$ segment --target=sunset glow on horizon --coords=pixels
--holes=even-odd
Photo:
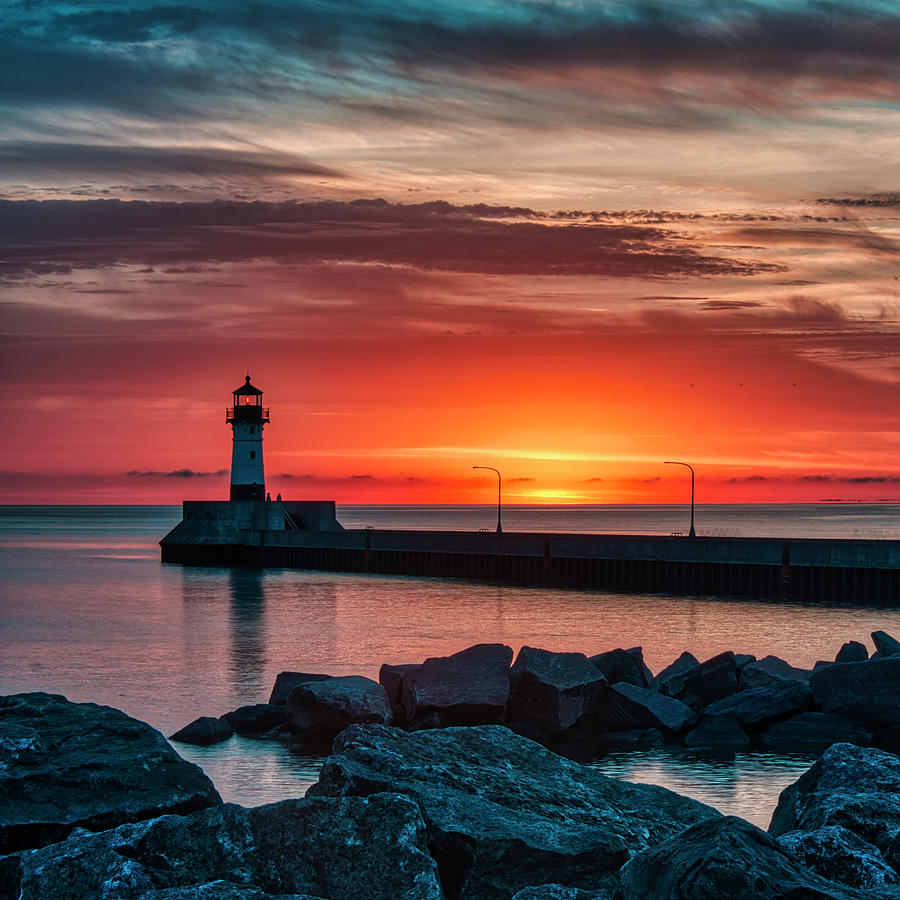
[[[506,503],[682,503],[690,474],[664,460],[694,464],[698,503],[900,500],[900,127],[900,12],[887,3],[677,3],[654,10],[637,3],[458,2],[451,4],[193,3],[152,7],[129,0],[45,4],[11,3],[2,41],[0,207],[3,360],[8,424],[1,442],[0,503],[163,503],[227,497],[232,435],[223,411],[248,371],[272,413],[263,438],[268,491],[288,498],[393,504],[492,503],[497,479],[476,465],[500,469]]]

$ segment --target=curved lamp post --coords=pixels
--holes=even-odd
[[[487,466],[473,466],[472,469],[479,469],[490,470],[496,473],[498,477],[498,484],[497,523],[496,533],[501,534],[502,532],[501,517],[501,485],[502,481],[500,472],[496,468]]]
[[[694,524],[694,469],[690,464],[677,461],[665,461],[664,464],[674,464],[687,467],[691,472],[691,516],[689,537],[694,538],[696,535]]]

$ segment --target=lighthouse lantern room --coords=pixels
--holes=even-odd
[[[248,374],[243,384],[233,392],[233,407],[226,409],[226,422],[233,427],[233,447],[231,477],[230,500],[263,500],[266,496],[262,447],[263,427],[269,420],[269,410],[262,406],[262,391],[252,385]]]

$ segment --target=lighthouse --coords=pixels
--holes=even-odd
[[[266,496],[262,447],[263,427],[269,420],[269,410],[262,406],[262,391],[252,385],[248,374],[243,385],[233,391],[233,406],[226,410],[226,422],[233,427],[233,447],[231,477],[230,500],[263,500]]]

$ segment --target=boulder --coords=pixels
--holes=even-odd
[[[745,666],[741,671],[739,690],[746,690],[767,685],[780,679],[796,680],[807,683],[811,675],[810,671],[794,667],[785,661],[775,656],[767,656]]]
[[[777,840],[778,844],[811,869],[825,878],[860,888],[881,888],[886,886],[900,884],[900,876],[886,862],[881,852],[875,847],[848,830],[839,826],[827,826],[812,832],[795,831],[779,836]]]
[[[885,750],[900,755],[900,725],[895,725],[882,728],[875,728],[872,732],[872,744],[880,749]]]
[[[200,768],[180,758],[160,732],[114,708],[87,703],[71,703],[64,696],[39,693],[0,696],[0,854],[62,840],[76,827],[97,831],[171,812],[184,813],[220,804],[222,799]]]
[[[283,671],[277,676],[269,700],[269,704],[282,706],[286,704],[287,698],[293,688],[301,683],[325,681],[335,676],[323,674],[306,673],[290,671]]]
[[[658,846],[637,854],[620,871],[621,897],[647,900],[757,900],[861,900],[869,894],[826,880],[800,863],[771,837],[751,824],[737,817],[723,817],[694,825]]]
[[[150,891],[139,896],[136,900],[324,900],[308,894],[271,894],[254,887],[243,886],[230,882],[220,880],[213,882]]]
[[[768,684],[742,691],[708,706],[704,711],[706,715],[732,717],[746,731],[758,730],[775,721],[804,711],[809,707],[811,700],[810,687],[805,682],[786,679],[777,679]]]
[[[701,749],[709,751],[732,752],[746,749],[750,743],[750,739],[740,726],[735,719],[725,716],[715,716],[705,715],[701,720],[699,725],[685,736],[682,741],[685,746],[694,749]]]
[[[204,716],[196,719],[170,736],[170,740],[201,746],[208,746],[226,740],[232,736],[233,732],[231,725],[225,720],[212,717]]]
[[[426,850],[424,824],[416,804],[404,797],[381,793],[376,796],[287,800],[249,809],[229,804],[183,816],[166,816],[96,834],[78,834],[61,843],[19,854],[18,883],[11,885],[17,900],[95,900],[99,896],[124,900],[180,887],[173,896],[217,897],[208,884],[224,880],[223,896],[235,886],[251,893],[254,888],[268,895],[298,894],[340,900],[396,900],[443,900],[435,864]]]
[[[421,664],[402,664],[396,665],[382,664],[379,671],[379,682],[385,689],[392,711],[394,722],[400,724],[406,724],[406,713],[402,703],[404,678],[412,673],[421,669]]]
[[[638,687],[625,681],[609,687],[605,704],[586,719],[586,728],[593,728],[599,731],[620,731],[658,729],[668,735],[682,732],[696,721],[697,716],[687,705],[676,699],[662,695],[653,690]]]
[[[549,734],[555,734],[571,727],[586,714],[594,710],[603,700],[607,687],[607,681],[603,674],[582,653],[558,653],[525,646],[520,651],[510,673],[512,686],[509,699],[507,717],[513,722],[532,721]]]
[[[845,717],[832,714],[813,712],[805,712],[775,724],[761,736],[761,742],[767,748],[781,752],[799,752],[819,754],[833,744],[845,742],[863,746],[870,746],[871,737],[862,725]]]
[[[835,658],[835,662],[858,662],[868,660],[868,652],[866,646],[860,642],[856,641],[849,641],[842,645]]]
[[[814,831],[826,826],[840,825],[884,852],[900,830],[900,758],[884,751],[847,744],[834,744],[795,782],[783,790],[769,826],[769,833],[776,837],[792,831]]]
[[[613,892],[605,890],[585,890],[569,887],[559,884],[546,884],[524,888],[513,895],[512,900],[613,900]]]
[[[513,654],[511,648],[501,644],[479,644],[449,656],[429,658],[416,670],[408,672],[403,676],[402,703],[410,723],[424,714],[437,712],[442,723],[463,725],[500,723],[505,719],[510,690],[510,666]]]
[[[610,684],[622,682],[627,682],[640,687],[648,687],[653,679],[652,674],[644,662],[641,646],[627,650],[621,649],[616,649],[590,657],[590,661],[604,676]]]
[[[610,889],[616,872],[632,853],[651,846],[695,822],[720,816],[713,808],[656,786],[623,783],[559,756],[499,726],[485,726],[410,733],[377,726],[353,726],[340,735],[307,797],[365,795],[388,788],[412,797],[421,808],[427,827],[429,848],[438,865],[447,898],[506,899],[525,887],[550,883],[588,890]]]
[[[900,642],[885,632],[880,630],[870,633],[877,653],[881,656],[895,656],[900,655]]]
[[[285,724],[287,720],[286,706],[266,703],[243,706],[220,717],[230,725],[234,733],[245,735],[256,735],[263,734]]]
[[[658,691],[665,696],[676,696],[682,692],[687,681],[698,674],[700,669],[700,662],[690,653],[685,651],[672,663],[657,674],[650,687]]]
[[[810,685],[815,700],[825,712],[837,713],[864,723],[868,726],[888,726],[900,724],[900,657],[883,657],[855,663],[838,663],[814,672],[810,679]]]
[[[739,673],[749,664],[756,661],[757,657],[751,654],[735,654],[735,662]]]
[[[311,745],[329,745],[336,735],[351,724],[364,723],[388,724],[391,720],[391,711],[384,688],[377,682],[362,676],[344,676],[316,682],[304,682],[296,685],[289,695],[286,704],[287,728],[305,743]]]

